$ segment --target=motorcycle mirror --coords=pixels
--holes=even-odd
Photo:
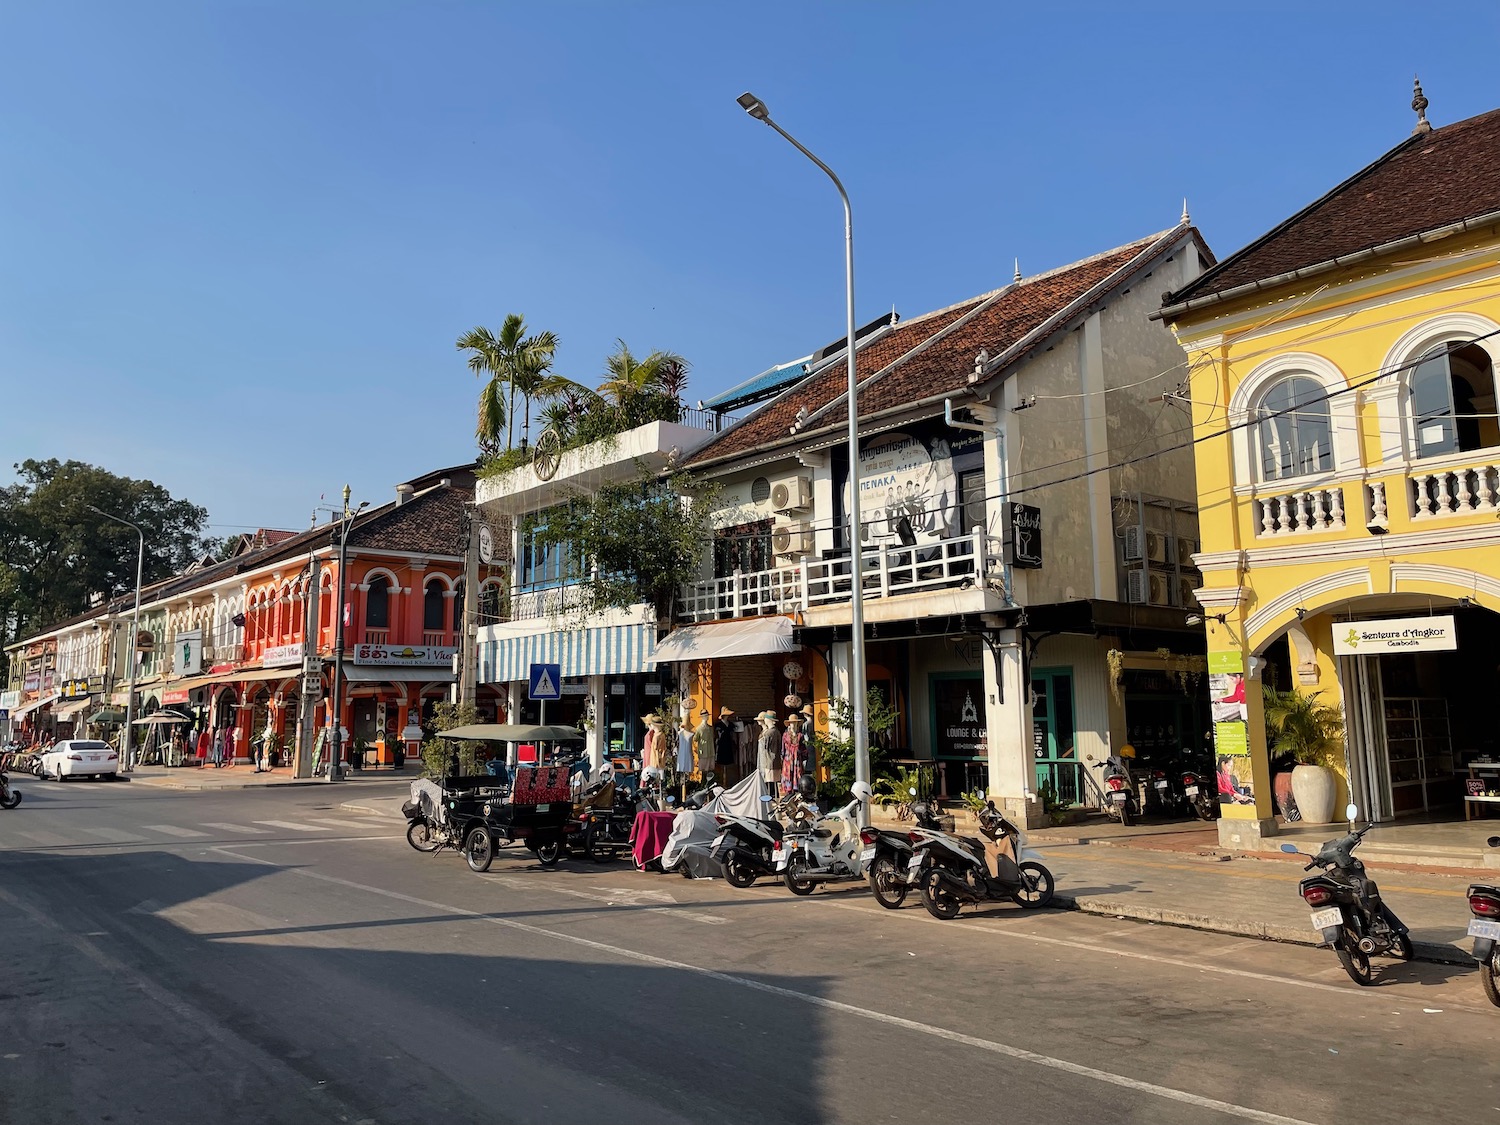
[[[914,787],[909,787],[908,791],[910,796],[914,797],[918,795],[918,790]]]
[[[1293,844],[1289,843],[1285,843],[1280,846],[1280,852],[1291,854],[1299,854],[1299,849]]]
[[[982,790],[978,790],[977,796],[980,801],[986,801],[988,798],[986,791]]]
[[[763,794],[760,798],[761,803],[769,804],[773,802],[773,798],[769,795]]]
[[[1358,805],[1351,803],[1346,806],[1345,812],[1347,820],[1352,821],[1358,819],[1359,813]]]

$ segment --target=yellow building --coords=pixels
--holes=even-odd
[[[1252,847],[1276,829],[1259,682],[1297,688],[1343,708],[1348,734],[1333,807],[1342,811],[1346,793],[1375,821],[1408,814],[1462,817],[1470,790],[1500,792],[1500,779],[1482,763],[1500,760],[1500,728],[1492,711],[1500,690],[1500,447],[1495,381],[1500,343],[1500,110],[1433,129],[1418,86],[1413,135],[1318,200],[1167,298],[1162,313],[1189,355],[1204,586],[1198,593],[1208,635],[1221,779],[1221,840],[1229,847]],[[1482,800],[1466,804],[1470,811],[1491,810]]]

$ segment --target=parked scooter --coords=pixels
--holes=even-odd
[[[856,782],[850,791],[853,798],[849,804],[826,815],[800,821],[795,828],[785,831],[781,842],[773,854],[788,890],[800,896],[810,895],[820,883],[862,879],[865,873],[859,818],[860,809],[874,794],[866,782]]]
[[[956,917],[965,903],[1008,900],[1030,910],[1047,905],[1054,895],[1054,878],[1037,853],[1025,847],[1025,833],[997,810],[992,800],[987,800],[979,815],[981,839],[953,835],[920,827],[912,832],[916,840],[909,867],[926,909],[936,918],[946,920]]]
[[[1217,819],[1220,811],[1217,796],[1216,782],[1211,772],[1205,775],[1189,766],[1180,768],[1180,781],[1184,797],[1190,812],[1200,820],[1207,821]]]
[[[765,795],[761,799],[767,814],[765,818],[755,818],[726,813],[714,813],[720,831],[710,851],[710,857],[722,865],[726,881],[738,888],[748,887],[760,876],[775,876],[779,874],[774,853],[781,843],[785,830],[776,815],[778,809],[772,797]]]
[[[1322,944],[1332,947],[1349,976],[1360,986],[1372,984],[1371,955],[1387,954],[1410,961],[1414,952],[1407,928],[1381,899],[1376,882],[1366,876],[1363,863],[1351,854],[1373,825],[1324,843],[1316,855],[1308,856],[1291,843],[1281,845],[1281,852],[1302,855],[1309,859],[1304,871],[1320,868],[1323,872],[1301,881],[1298,890],[1307,905],[1313,909],[1312,926],[1322,934]],[[1350,803],[1345,812],[1351,827],[1358,814],[1358,807]]]
[[[1131,817],[1140,817],[1140,808],[1132,777],[1122,758],[1118,755],[1111,754],[1102,762],[1095,763],[1094,768],[1103,770],[1104,796],[1104,811],[1110,818],[1119,820],[1122,826],[1130,826]]]
[[[6,771],[10,766],[12,757],[11,753],[0,754],[0,809],[13,809],[18,806],[22,799],[22,793],[12,785]]]
[[[860,838],[863,848],[860,859],[865,869],[874,898],[883,908],[896,909],[903,904],[911,885],[908,880],[908,865],[917,836],[914,832],[882,829],[871,826],[861,829]],[[917,827],[938,830],[939,826],[928,802],[914,802],[909,806]],[[911,787],[908,792],[911,797],[917,796],[917,790]]]
[[[579,849],[582,855],[598,863],[608,862],[630,848],[630,838],[637,811],[641,806],[637,799],[611,777],[587,787],[573,807],[578,827],[568,844]]]
[[[1481,980],[1486,995],[1493,1004],[1500,1007],[1500,947],[1500,893],[1500,886],[1485,884],[1473,884],[1468,887],[1467,896],[1473,917],[1468,928],[1468,935],[1474,938],[1473,954],[1481,967]],[[1486,841],[1490,848],[1500,848],[1500,836],[1492,836]]]
[[[1150,772],[1150,786],[1148,792],[1148,812],[1153,803],[1157,812],[1164,816],[1184,817],[1193,815],[1184,791],[1184,787],[1174,763],[1168,762],[1164,768],[1152,768]]]

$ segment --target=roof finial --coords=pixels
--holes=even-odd
[[[1018,256],[1015,260],[1013,280],[1019,283],[1022,279],[1022,272],[1019,265]]]
[[[1190,219],[1187,199],[1184,196],[1180,220],[1181,224],[1186,225],[1190,224]]]
[[[1418,120],[1413,130],[1413,135],[1430,132],[1432,128],[1426,117],[1425,112],[1429,103],[1422,90],[1419,76],[1414,76],[1414,95],[1411,103],[1412,109],[1418,114]]]

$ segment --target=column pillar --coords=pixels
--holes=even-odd
[[[1044,821],[1041,803],[1033,792],[1032,711],[1024,667],[1023,634],[1020,630],[1006,629],[998,632],[997,643],[984,645],[983,664],[988,755],[989,793],[998,808],[1028,827],[1040,826]]]
[[[606,753],[608,732],[605,728],[605,676],[589,676],[588,681],[588,699],[593,718],[593,726],[587,731],[586,748],[592,768],[596,770],[602,765]]]
[[[1259,850],[1263,839],[1277,835],[1265,731],[1263,689],[1259,674],[1261,662],[1248,651],[1243,599],[1238,589],[1224,597],[1208,596],[1210,602],[1219,602],[1227,611],[1227,622],[1206,619],[1210,703],[1213,713],[1213,737],[1216,771],[1228,774],[1237,793],[1252,800],[1220,800],[1219,840],[1222,847],[1240,850]],[[1205,615],[1217,607],[1205,603]]]

